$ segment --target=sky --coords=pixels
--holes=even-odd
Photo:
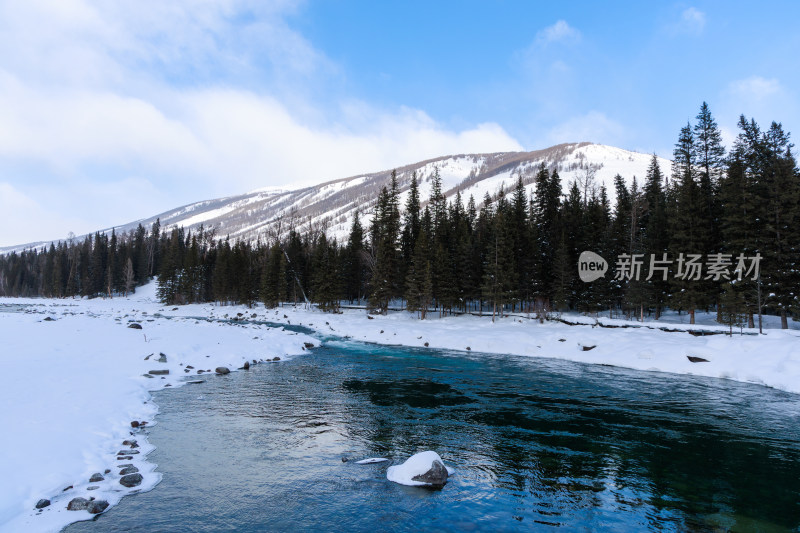
[[[0,0],[0,246],[66,238],[147,217],[187,203],[270,187],[296,187],[398,166],[441,155],[541,149],[558,143],[589,141],[669,157],[681,127],[693,121],[703,101],[708,103],[730,145],[741,113],[765,126],[777,120],[790,132],[800,129],[799,2],[543,2],[492,0],[376,2],[372,1],[140,0],[133,2],[74,0]]]

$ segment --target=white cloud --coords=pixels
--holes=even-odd
[[[737,122],[740,115],[744,114],[747,119],[754,118],[763,128],[768,126],[771,121],[784,121],[786,117],[795,117],[798,110],[797,98],[794,91],[787,87],[776,78],[766,78],[755,75],[746,78],[730,82],[720,95],[720,110],[718,114],[721,128],[730,132],[726,139],[729,141],[739,133]],[[783,123],[790,132],[792,124]]]
[[[538,45],[543,46],[552,43],[558,42],[572,44],[579,42],[581,38],[581,33],[576,29],[572,27],[564,20],[558,20],[556,23],[541,30],[537,33],[535,41]]]
[[[622,125],[607,117],[604,113],[597,111],[591,111],[583,115],[573,117],[552,128],[547,135],[547,142],[551,144],[586,141],[614,145],[623,145],[625,130]]]
[[[757,103],[776,96],[782,93],[783,89],[779,81],[774,78],[767,79],[759,76],[752,76],[745,79],[735,81],[730,83],[728,88],[731,95],[736,98],[743,100]]]
[[[374,108],[362,102],[347,101],[332,112],[304,92],[341,76],[335,65],[283,21],[295,9],[294,2],[264,4],[255,0],[103,2],[65,0],[55,7],[48,2],[36,1],[0,3],[0,48],[16,52],[0,55],[0,174],[5,178],[3,206],[16,197],[14,209],[0,209],[0,245],[54,238],[128,222],[184,203],[273,185],[304,184],[387,168],[449,153],[519,150],[523,148],[497,124],[479,124],[456,130],[442,125],[420,110]]]
[[[69,230],[63,230],[63,228],[73,228],[80,225],[80,221],[71,215],[52,211],[45,208],[38,202],[9,183],[0,181],[0,210],[2,214],[0,226],[0,246],[20,244],[41,240],[43,236],[48,235],[66,238]],[[91,228],[84,226],[88,232]]]
[[[681,17],[681,23],[680,27],[686,32],[694,34],[701,34],[706,24],[706,17],[705,13],[693,7],[689,7],[682,12]]]

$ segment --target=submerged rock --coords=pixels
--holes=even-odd
[[[142,475],[138,473],[128,474],[123,476],[120,480],[120,484],[124,486],[129,488],[134,487],[140,485],[143,479]]]
[[[42,509],[46,507],[50,506],[51,502],[47,499],[41,499],[36,503],[35,508],[38,509]]]
[[[167,363],[167,357],[164,353],[160,353],[159,356],[158,362],[161,363]]]
[[[355,464],[363,465],[368,464],[373,464],[377,463],[386,462],[390,460],[387,458],[368,458],[366,459],[360,460],[355,462]]]

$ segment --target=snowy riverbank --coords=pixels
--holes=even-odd
[[[245,361],[283,359],[303,353],[304,342],[317,342],[308,336],[261,325],[257,321],[306,326],[326,335],[382,344],[554,358],[644,370],[708,376],[757,383],[800,394],[800,330],[767,329],[766,334],[690,336],[684,317],[670,316],[661,321],[644,323],[601,319],[602,327],[593,319],[576,315],[564,317],[575,326],[557,322],[540,323],[519,315],[491,322],[491,317],[462,316],[419,320],[409,313],[395,312],[370,318],[363,310],[348,310],[335,315],[302,306],[273,309],[207,305],[165,306],[156,301],[154,283],[130,298],[84,300],[0,299],[0,357],[7,381],[0,389],[2,403],[0,447],[5,452],[0,461],[0,531],[55,531],[70,522],[91,518],[88,511],[66,511],[67,503],[76,497],[94,498],[114,504],[127,494],[152,488],[161,478],[145,457],[151,449],[145,430],[132,430],[130,421],[152,421],[158,407],[151,402],[149,391],[184,385],[187,379],[202,379],[217,367],[240,368]],[[129,488],[121,486],[118,465],[131,464],[144,476],[140,485]],[[725,331],[701,316],[706,325],[690,327],[708,332]],[[33,509],[40,498],[50,499],[51,504],[40,512]],[[138,455],[122,442],[136,439]],[[95,472],[104,475],[102,482],[88,482]],[[118,460],[118,452],[128,450],[130,459]],[[253,319],[256,323],[228,321],[233,318]],[[142,329],[129,329],[130,322],[140,324]],[[706,359],[702,362],[691,362],[688,357]]]
[[[179,314],[155,301],[153,283],[130,298],[84,300],[0,299],[0,357],[5,381],[0,389],[0,427],[0,449],[4,450],[0,462],[0,531],[57,531],[66,524],[92,517],[87,510],[67,511],[68,502],[77,497],[105,500],[112,506],[128,493],[151,489],[161,478],[144,456],[153,448],[146,439],[146,430],[133,430],[131,420],[152,422],[158,407],[151,401],[149,391],[183,385],[187,379],[206,379],[206,373],[219,367],[240,368],[245,361],[285,358],[301,354],[304,342],[315,342],[310,337],[254,324],[235,324],[166,317]],[[185,306],[180,314],[235,316],[245,308]],[[120,484],[119,465],[133,464],[143,477],[140,485],[128,489]],[[52,502],[39,513],[33,508],[41,498]],[[131,448],[121,443],[134,438],[139,448]],[[127,449],[130,459],[118,460],[118,452]],[[88,482],[94,473],[102,474],[103,481]],[[127,327],[132,321],[141,325],[142,330]]]
[[[346,310],[339,315],[325,314],[315,310],[298,307],[280,309],[271,316],[274,321],[315,327],[322,332],[374,343],[565,359],[572,361],[616,366],[641,370],[706,376],[760,384],[800,394],[800,330],[765,329],[765,335],[757,335],[757,330],[745,330],[746,335],[726,336],[727,329],[718,325],[690,326],[679,322],[685,317],[670,316],[661,321],[641,323],[601,318],[602,328],[593,319],[576,315],[563,317],[566,321],[583,324],[573,326],[559,322],[540,322],[520,316],[500,319],[493,323],[491,317],[459,316],[421,320],[406,312],[391,312],[385,316],[375,315],[370,320],[363,310]],[[699,336],[689,335],[688,330],[719,334]],[[692,362],[688,357],[705,359],[705,362]]]

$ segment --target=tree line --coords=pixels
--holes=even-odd
[[[761,311],[781,316],[782,327],[788,327],[788,316],[800,317],[800,176],[788,133],[775,121],[764,131],[754,120],[740,116],[738,136],[728,152],[723,145],[720,130],[705,102],[695,120],[682,128],[674,149],[671,176],[664,175],[654,154],[643,181],[634,176],[630,187],[620,175],[614,177],[614,205],[604,186],[595,186],[592,167],[583,167],[564,195],[558,169],[540,165],[530,195],[519,174],[515,188],[485,195],[479,205],[472,196],[465,201],[459,192],[448,202],[437,170],[433,173],[429,198],[420,198],[418,177],[413,174],[403,206],[397,175],[379,192],[370,223],[364,226],[356,211],[347,239],[340,243],[320,231],[301,234],[292,230],[285,237],[254,243],[217,238],[213,231],[162,230],[158,221],[148,232],[142,226],[124,235],[96,233],[80,242],[70,241],[0,257],[0,295],[62,297],[123,295],[156,276],[160,300],[168,304],[207,302],[277,305],[283,302],[312,302],[331,312],[346,304],[363,304],[378,314],[395,307],[417,312],[422,319],[429,313],[487,312],[497,316],[510,312],[546,313],[569,310],[598,314],[659,317],[667,308],[694,315],[697,310],[716,310],[721,322],[752,324]],[[606,276],[589,284],[579,279],[578,258],[583,250],[595,251],[611,264]],[[640,263],[643,276],[619,275],[619,258]],[[751,268],[754,257],[761,258],[758,273]],[[742,257],[750,260],[744,273]]]

